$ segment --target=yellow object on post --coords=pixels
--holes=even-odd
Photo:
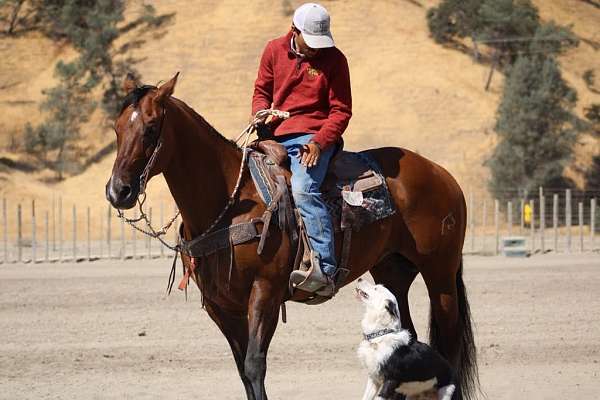
[[[530,225],[532,220],[532,209],[530,205],[531,204],[525,204],[523,209],[524,219],[525,224]]]

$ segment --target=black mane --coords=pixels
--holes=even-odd
[[[120,110],[119,115],[130,105],[136,107],[141,99],[146,95],[148,91],[153,90],[158,88],[156,86],[148,85],[142,85],[144,86],[137,87],[126,95]]]

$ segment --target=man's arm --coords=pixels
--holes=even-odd
[[[312,140],[320,145],[322,150],[333,144],[339,139],[347,127],[352,114],[352,105],[350,79],[348,64],[345,57],[342,55],[337,69],[331,74],[329,86],[329,101],[330,107],[328,119],[323,125],[318,133],[314,136]]]
[[[269,43],[265,48],[262,55],[258,71],[258,75],[255,83],[255,87],[252,102],[252,115],[254,116],[257,111],[270,108],[273,101],[273,81],[274,77],[273,72],[273,61],[271,43]]]

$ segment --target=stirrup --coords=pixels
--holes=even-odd
[[[298,270],[292,271],[290,278],[290,283],[293,288],[302,290],[310,293],[314,293],[320,296],[327,297],[332,297],[335,293],[335,286],[333,280],[323,273],[320,264],[318,256],[311,250],[310,254],[311,264],[310,268],[306,271]]]

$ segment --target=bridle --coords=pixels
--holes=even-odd
[[[164,246],[177,253],[183,252],[179,243],[172,245],[168,243],[162,238],[168,231],[180,214],[178,209],[174,216],[159,230],[154,229],[148,217],[144,211],[143,206],[146,200],[146,193],[145,191],[151,170],[154,167],[163,143],[163,137],[162,133],[166,117],[166,107],[163,107],[163,112],[154,150],[140,176],[139,184],[140,186],[137,200],[140,216],[132,219],[126,218],[122,210],[117,209],[118,217],[140,232],[146,235],[159,240]],[[250,136],[256,131],[256,125],[262,122],[270,115],[284,119],[289,117],[289,112],[282,111],[271,109],[257,111],[254,119],[240,134],[235,141],[237,143],[243,138],[242,153],[242,158],[238,177],[234,188],[226,205],[209,227],[201,234],[196,238],[200,239],[207,236],[217,225],[235,202],[239,191],[247,156],[247,148]],[[144,221],[148,230],[141,228],[136,224],[141,221]]]
[[[146,200],[146,187],[151,171],[154,167],[163,144],[163,137],[162,133],[166,118],[166,107],[163,107],[162,117],[156,138],[153,152],[147,162],[139,178],[139,190],[137,199],[136,199],[140,215],[138,218],[126,218],[122,210],[117,209],[117,213],[118,217],[138,231],[153,238],[157,239],[164,245],[171,250],[176,251],[180,251],[179,246],[169,244],[162,238],[168,231],[180,214],[178,209],[174,216],[159,230],[154,229],[148,217],[144,211],[143,206]],[[141,221],[144,221],[148,230],[141,228],[136,224]],[[143,128],[144,134],[148,128],[145,124]]]

